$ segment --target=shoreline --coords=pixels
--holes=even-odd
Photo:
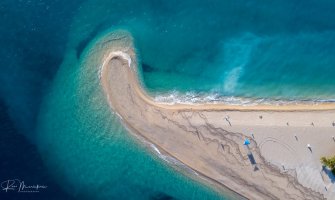
[[[277,106],[288,105],[316,105],[326,103],[330,103],[331,104],[335,103],[335,99],[288,99],[282,98],[284,99],[274,98],[259,98],[231,96],[223,96],[216,93],[194,92],[179,92],[174,90],[172,91],[169,90],[165,93],[160,91],[156,92],[148,91],[143,83],[141,83],[143,90],[148,93],[148,94],[155,102],[168,105],[183,104],[191,105],[194,104],[223,104],[230,105],[247,107],[260,104],[263,105]]]
[[[304,104],[300,102],[296,103],[280,105],[264,104],[250,105],[231,105],[223,103],[217,103],[213,104],[209,103],[194,103],[190,104],[176,103],[172,105],[168,104],[164,102],[157,102],[143,89],[143,85],[136,76],[138,76],[137,67],[128,67],[135,71],[132,75],[132,81],[135,81],[134,85],[137,92],[147,103],[154,106],[158,106],[165,109],[178,110],[183,109],[206,110],[206,109],[210,110],[241,111],[296,111],[320,111],[335,110],[335,102],[320,102],[315,105],[313,101],[308,103],[313,103],[312,106],[309,104]]]
[[[189,166],[184,164],[175,157],[160,147],[150,142],[150,140],[143,135],[139,133],[135,134],[134,133],[130,131],[133,136],[134,134],[134,137],[138,137],[138,138],[146,147],[150,149],[151,153],[156,155],[160,160],[160,161],[164,162],[175,170],[184,175],[188,176],[192,179],[199,179],[196,181],[200,182],[208,187],[212,187],[212,189],[224,196],[227,197],[227,196],[234,199],[238,198],[239,199],[248,199],[247,197],[237,192],[225,185],[208,176],[207,176],[201,172],[196,170]],[[170,158],[168,159],[164,158],[166,157]],[[169,160],[172,159],[173,161]]]
[[[290,105],[280,106],[260,105],[247,107],[221,104],[167,105],[156,102],[142,89],[138,78],[136,58],[130,36],[125,42],[123,37],[108,44],[101,41],[98,46],[105,45],[96,52],[99,57],[102,52],[101,81],[102,87],[113,110],[120,115],[123,122],[136,134],[140,135],[182,163],[206,177],[213,180],[239,194],[248,198],[272,198],[289,197],[295,199],[323,199],[319,189],[309,189],[308,184],[301,184],[296,176],[286,173],[281,173],[279,167],[268,161],[271,155],[265,157],[257,144],[262,142],[245,134],[245,129],[260,128],[260,132],[254,133],[257,137],[263,134],[265,129],[274,127],[288,115],[290,119],[315,115],[335,119],[335,103],[323,103],[319,105]],[[248,163],[247,153],[241,144],[246,137],[251,141],[251,149],[259,169],[253,173],[252,164]],[[331,121],[327,122],[322,119],[323,123],[316,122],[317,127],[324,128],[329,128]],[[310,125],[300,120],[292,128],[306,128]],[[221,115],[230,116],[234,127],[228,126]],[[271,122],[264,119],[261,123],[255,116],[264,116],[272,118]],[[131,63],[120,54],[114,53],[122,51],[131,58]],[[280,126],[283,130],[285,126],[283,122]],[[245,122],[251,119],[250,125]],[[287,188],[287,184],[295,186]],[[105,51],[112,52],[107,55]],[[274,152],[273,155],[277,156],[278,153]],[[270,183],[274,188],[269,188]]]
[[[205,110],[209,110],[242,111],[293,111],[291,112],[300,111],[322,111],[335,110],[335,102],[322,102],[315,104],[312,102],[308,102],[312,104],[304,104],[300,102],[290,104],[278,105],[267,104],[247,105],[232,105],[218,102],[214,104],[210,103],[196,103],[188,104],[182,103],[168,104],[164,102],[160,102],[156,101],[145,92],[141,86],[141,82],[140,84],[137,78],[133,78],[133,81],[136,81],[136,86],[138,86],[136,89],[138,93],[148,104],[166,109],[177,110],[184,109]],[[137,75],[137,72],[133,73]]]
[[[154,144],[151,140],[135,130],[125,121],[120,117],[121,122],[126,125],[126,128],[130,134],[139,140],[146,148],[150,149],[151,153],[155,155],[159,158],[161,162],[164,162],[178,172],[190,177],[192,179],[199,179],[196,181],[200,182],[208,187],[215,187],[214,190],[224,196],[227,197],[227,196],[234,199],[249,199],[243,195],[232,189],[226,185],[221,183],[216,180],[189,166],[185,164],[159,146]],[[169,159],[164,158],[164,157],[168,157]],[[173,159],[173,163],[170,159]]]

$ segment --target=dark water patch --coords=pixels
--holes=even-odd
[[[1,187],[0,194],[0,199],[29,199],[39,200],[49,199],[56,200],[61,199],[68,200],[75,199],[68,194],[64,192],[61,188],[49,175],[46,168],[43,163],[35,145],[31,144],[24,136],[18,133],[8,115],[7,108],[0,99],[0,159],[0,183],[8,180],[17,179],[24,181],[25,185],[46,185],[47,189],[40,189],[40,193],[19,193],[16,191],[11,191],[5,192]]]
[[[158,193],[151,198],[149,199],[154,200],[177,200],[177,199],[165,193],[161,192],[159,193]]]
[[[155,69],[149,65],[144,63],[142,63],[142,68],[143,72],[151,72],[155,71]]]
[[[82,0],[77,0],[69,2],[64,0],[50,1],[40,1],[34,0],[30,1],[8,0],[4,0],[0,2],[0,12],[2,16],[0,19],[0,44],[0,62],[1,67],[0,82],[0,97],[4,98],[4,103],[10,107],[10,116],[18,130],[23,133],[31,135],[34,130],[36,122],[36,118],[43,95],[50,84],[62,60],[65,51],[68,32],[73,16]]]

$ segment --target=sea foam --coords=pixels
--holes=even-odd
[[[223,103],[229,105],[252,106],[261,104],[266,105],[277,105],[304,104],[310,104],[312,105],[322,103],[331,102],[335,102],[335,99],[329,99],[325,100],[321,99],[306,99],[300,100],[290,99],[284,100],[280,99],[276,100],[277,99],[257,98],[259,99],[253,98],[242,97],[228,96],[223,96],[218,93],[205,93],[189,92],[183,93],[176,91],[172,91],[164,94],[157,93],[152,95],[155,102],[160,103],[171,105],[180,104],[219,104]]]

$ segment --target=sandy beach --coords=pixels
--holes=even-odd
[[[112,112],[118,114],[129,130],[134,134],[140,135],[150,142],[203,176],[236,192],[249,199],[335,199],[335,189],[333,176],[323,170],[320,161],[320,156],[332,156],[335,152],[335,142],[332,138],[335,133],[335,128],[333,124],[335,120],[335,104],[331,103],[307,104],[292,104],[280,106],[268,105],[244,106],[235,106],[220,104],[169,105],[159,102],[155,102],[142,88],[138,78],[138,66],[136,53],[133,47],[132,38],[125,32],[115,32],[103,37],[96,43],[93,51],[86,55],[85,65],[98,66],[101,85]],[[243,144],[246,138],[250,141],[249,149]],[[311,148],[307,148],[308,143]]]

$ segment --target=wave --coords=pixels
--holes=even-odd
[[[261,104],[266,105],[277,105],[302,104],[310,104],[312,105],[320,103],[335,102],[335,99],[287,99],[284,100],[282,99],[254,98],[243,97],[229,96],[223,96],[218,93],[213,93],[211,94],[199,92],[189,92],[183,93],[176,91],[172,91],[164,94],[156,93],[152,94],[153,98],[155,102],[160,103],[171,105],[178,104],[217,104],[221,103],[229,105],[252,106]]]

